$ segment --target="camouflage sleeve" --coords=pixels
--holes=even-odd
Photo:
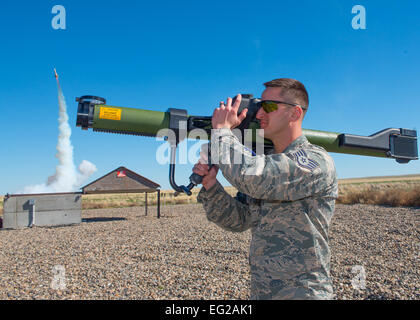
[[[211,150],[213,163],[217,163],[225,178],[240,191],[254,198],[259,199],[293,201],[319,194],[333,196],[333,186],[336,180],[336,175],[333,160],[325,150],[316,147],[297,150],[296,154],[283,153],[267,155],[254,155],[240,143],[237,137],[228,129],[214,129],[212,135]],[[216,160],[214,160],[214,153],[216,153]]]
[[[207,190],[203,187],[200,191],[197,197],[197,201],[203,204],[204,210],[206,211],[207,219],[228,231],[237,232],[242,232],[250,228],[254,220],[252,217],[252,212],[247,204],[241,202],[231,196],[226,192],[221,184],[217,181],[213,187]]]

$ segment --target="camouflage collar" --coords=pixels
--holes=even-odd
[[[286,148],[282,153],[287,153],[298,149],[303,145],[309,143],[309,142],[305,136],[303,134],[300,136],[288,145]],[[271,147],[267,152],[266,150],[265,155],[272,155],[276,154],[276,153],[273,146],[272,150]]]
[[[303,134],[289,144],[283,152],[283,153],[287,153],[297,149],[301,146],[308,143],[308,141],[306,137]]]

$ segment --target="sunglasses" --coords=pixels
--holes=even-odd
[[[304,110],[306,110],[308,109],[301,106],[301,105],[289,103],[287,102],[271,100],[263,100],[265,101],[261,101],[261,106],[266,113],[269,113],[278,109],[278,104],[283,104],[292,106],[296,106],[300,107]]]

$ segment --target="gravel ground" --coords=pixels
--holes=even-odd
[[[200,205],[164,206],[161,219],[155,218],[155,210],[149,208],[149,216],[144,216],[144,207],[89,210],[83,211],[83,221],[80,225],[46,228],[35,227],[17,230],[0,230],[0,299],[249,299],[249,270],[247,257],[250,238],[250,232],[238,234],[227,232],[208,222]],[[419,224],[420,208],[396,208],[368,205],[337,205],[330,232],[330,239],[332,254],[332,273],[337,299],[420,299],[419,242]],[[352,283],[356,280],[355,286],[360,289],[353,289]]]

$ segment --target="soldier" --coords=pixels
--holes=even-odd
[[[283,78],[273,80],[264,84],[266,88],[262,94],[262,103],[257,115],[264,137],[271,140],[275,148],[266,154],[254,155],[240,143],[231,130],[239,125],[246,116],[246,108],[238,117],[237,113],[240,103],[241,95],[232,106],[232,99],[228,98],[226,104],[222,101],[219,108],[215,109],[212,119],[213,132],[212,137],[212,151],[217,150],[218,166],[213,166],[210,171],[204,152],[192,171],[203,176],[203,186],[198,195],[198,201],[203,204],[208,219],[224,229],[235,232],[242,232],[251,228],[252,237],[249,256],[251,276],[251,299],[334,299],[332,283],[330,276],[330,251],[328,243],[328,231],[338,193],[337,179],[334,162],[325,149],[310,143],[302,133],[302,122],[309,104],[308,94],[303,84],[296,80]],[[231,197],[216,179],[219,167],[225,177],[239,192],[235,198]],[[241,156],[241,164],[236,161],[238,152]]]

